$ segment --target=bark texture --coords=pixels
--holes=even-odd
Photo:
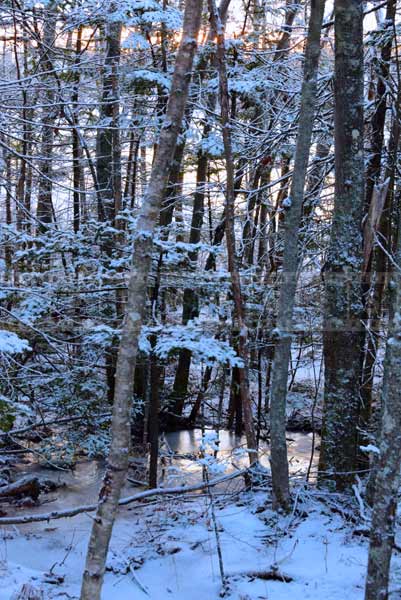
[[[55,132],[55,123],[57,115],[56,100],[52,71],[55,47],[56,31],[56,20],[57,22],[56,9],[57,3],[53,1],[48,4],[48,11],[43,36],[43,41],[41,47],[41,60],[44,108],[41,123],[42,130],[40,148],[40,165],[39,163],[40,174],[37,204],[37,210],[38,228],[40,232],[44,232],[53,221],[53,209],[52,198],[53,184],[52,180],[53,174],[53,151]]]
[[[380,452],[376,474],[375,497],[372,518],[365,600],[387,600],[388,595],[391,555],[394,542],[394,530],[398,496],[400,484],[401,437],[401,405],[400,400],[401,378],[401,236],[399,235],[398,246],[395,261],[396,265],[389,283],[389,290],[391,299],[389,331],[386,348],[382,394],[383,413],[382,418]]]
[[[362,253],[361,221],[364,202],[363,105],[363,2],[359,0],[336,0],[335,5],[335,199],[333,220],[328,254],[324,271],[325,291],[323,346],[325,369],[324,414],[319,472],[319,483],[326,481],[338,490],[346,488],[353,479],[356,462],[357,434],[359,407],[360,356],[361,348],[361,319],[363,311],[361,287]]]
[[[117,362],[112,423],[112,439],[105,474],[99,495],[98,507],[91,532],[81,592],[81,600],[99,600],[103,581],[107,552],[121,492],[127,473],[130,448],[130,417],[135,365],[139,336],[145,311],[147,292],[147,283],[152,261],[153,232],[159,217],[160,209],[167,182],[171,157],[174,153],[185,109],[201,18],[202,3],[197,0],[187,0],[185,10],[183,32],[177,56],[169,100],[149,183],[138,220],[129,282],[127,304]]]
[[[293,311],[295,300],[297,273],[299,262],[299,232],[302,216],[305,183],[311,143],[316,99],[318,69],[320,52],[320,38],[325,4],[325,0],[312,0],[307,42],[306,46],[304,72],[299,123],[294,168],[290,195],[288,199],[284,225],[284,246],[283,269],[277,320],[277,339],[274,358],[272,378],[270,412],[271,434],[271,462],[273,491],[276,504],[283,509],[288,509],[290,501],[288,464],[286,438],[286,403],[288,372],[290,360],[293,323]]]
[[[371,236],[364,234],[364,299],[366,307],[366,331],[370,330],[370,334],[365,341],[361,387],[362,405],[362,413],[361,426],[365,427],[370,420],[373,397],[373,384],[377,359],[377,353],[380,341],[380,322],[382,314],[384,292],[386,285],[386,274],[388,270],[388,261],[387,252],[390,248],[390,243],[392,192],[393,186],[386,183],[393,180],[392,172],[394,165],[389,165],[382,176],[384,136],[387,111],[387,98],[390,79],[390,64],[395,30],[396,0],[387,0],[384,24],[386,34],[385,43],[381,49],[377,75],[376,98],[376,106],[372,118],[371,127],[372,131],[371,154],[366,171],[366,185],[365,208],[366,219],[365,226],[370,225],[368,232]],[[379,221],[375,227],[374,223],[369,223],[369,216],[376,208],[378,200],[382,200],[378,217]],[[375,246],[371,238],[377,230],[382,244]],[[395,131],[393,127],[390,140],[390,150]],[[397,123],[397,135],[399,127]]]
[[[118,109],[118,96],[116,88],[117,71],[120,62],[121,46],[121,22],[113,21],[106,25],[105,37],[106,43],[106,55],[103,74],[103,84],[100,120],[97,138],[96,161],[97,182],[99,187],[98,204],[98,212],[99,220],[113,220],[119,207],[115,205],[115,173],[120,164],[115,164],[115,156],[116,134],[118,137],[118,123],[116,123],[116,113]],[[111,12],[116,9],[113,2],[110,7]]]

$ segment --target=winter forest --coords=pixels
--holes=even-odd
[[[146,600],[401,600],[401,594],[401,352],[401,3],[389,0],[0,0],[0,600]]]

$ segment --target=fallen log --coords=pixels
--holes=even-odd
[[[271,570],[259,571],[253,571],[245,573],[245,576],[249,577],[253,579],[259,579],[267,581],[277,581],[285,583],[289,583],[293,581],[292,577],[274,568],[269,569]]]
[[[36,501],[39,496],[41,489],[39,479],[36,477],[30,476],[26,476],[14,482],[0,487],[0,498],[11,497],[29,497]]]
[[[245,475],[249,473],[250,469],[246,468],[208,482],[185,486],[170,488],[155,488],[143,491],[131,496],[123,498],[119,501],[119,506],[125,506],[134,502],[143,500],[153,496],[157,496],[178,495],[209,488]],[[4,517],[0,518],[0,526],[9,525],[21,525],[36,522],[44,522],[58,519],[74,517],[79,514],[93,512],[97,510],[97,503],[84,505],[62,511],[55,511],[47,513],[34,515],[28,515],[17,517]]]

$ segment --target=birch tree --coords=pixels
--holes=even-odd
[[[168,177],[170,161],[175,149],[182,122],[186,103],[202,13],[202,3],[197,0],[186,0],[182,37],[177,55],[172,84],[163,125],[149,183],[138,219],[132,257],[132,263],[129,281],[127,303],[118,355],[112,421],[112,439],[105,473],[99,495],[99,503],[90,538],[81,592],[81,600],[99,600],[101,592],[108,549],[121,492],[127,473],[130,448],[130,414],[134,375],[139,336],[145,312],[147,292],[147,283],[152,261],[152,242]]]

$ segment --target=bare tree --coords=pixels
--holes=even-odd
[[[320,38],[325,5],[325,0],[312,0],[307,43],[305,53],[304,75],[294,168],[290,196],[285,204],[286,206],[284,242],[283,270],[277,318],[277,339],[273,366],[270,415],[271,431],[271,461],[273,493],[278,506],[288,510],[290,500],[286,436],[286,403],[288,372],[290,359],[293,322],[293,311],[295,300],[297,273],[299,265],[299,230],[301,222],[305,183],[311,143],[316,99],[318,70],[320,51]]]
[[[383,407],[380,450],[376,471],[374,503],[372,518],[365,600],[384,600],[388,598],[388,590],[392,549],[394,544],[394,531],[398,496],[400,484],[401,438],[401,405],[399,396],[401,383],[401,236],[399,231],[397,249],[393,270],[389,283],[389,291],[391,299],[390,320],[384,367],[384,377],[381,398]]]
[[[395,30],[396,0],[387,0],[384,24],[386,33],[385,42],[381,49],[378,67],[377,80],[375,99],[376,105],[371,121],[371,143],[370,158],[367,164],[366,175],[365,213],[368,217],[365,226],[370,224],[369,211],[374,211],[383,197],[383,202],[377,226],[381,242],[375,246],[369,243],[369,236],[364,235],[364,264],[366,272],[364,283],[364,301],[366,313],[366,323],[365,332],[370,331],[363,348],[364,360],[361,385],[362,415],[361,426],[367,425],[371,415],[373,386],[380,336],[381,317],[388,266],[388,259],[387,254],[390,248],[391,213],[394,172],[395,162],[388,164],[383,174],[383,150],[385,134],[385,127],[388,110],[388,88],[391,75],[391,57]],[[392,130],[390,138],[390,142],[395,138]],[[389,180],[391,185],[386,185]],[[377,275],[375,281],[375,271]]]
[[[227,179],[225,209],[226,221],[225,228],[227,249],[228,267],[230,274],[233,297],[238,330],[238,354],[244,364],[238,368],[239,386],[243,415],[244,425],[248,448],[249,458],[251,465],[258,462],[257,446],[249,387],[249,370],[248,329],[246,323],[244,302],[242,293],[238,259],[236,254],[235,239],[234,216],[235,190],[235,176],[230,127],[229,96],[226,63],[224,26],[214,0],[209,0],[209,6],[212,25],[216,34],[217,42],[217,66],[219,74],[219,81],[221,112],[221,121],[223,132],[224,153]]]
[[[335,5],[335,199],[330,243],[324,270],[325,288],[325,299],[323,333],[323,347],[325,367],[324,416],[319,470],[320,482],[324,482],[327,477],[338,490],[342,490],[352,481],[356,460],[360,370],[362,299],[361,275],[362,267],[362,242],[361,225],[364,202],[364,154],[363,149],[364,127],[363,65],[363,2],[359,0],[336,0]]]
[[[96,161],[97,181],[100,188],[98,198],[99,205],[98,210],[100,220],[109,220],[113,221],[119,208],[121,190],[116,190],[116,172],[119,168],[119,161],[115,161],[118,144],[118,110],[117,71],[120,62],[121,46],[121,34],[122,26],[121,22],[111,19],[105,26],[106,55],[103,70],[103,85],[100,112],[100,120],[97,135]],[[110,13],[116,10],[115,3],[111,2],[110,7]]]
[[[56,39],[56,23],[57,19],[56,12],[57,2],[53,1],[48,4],[46,17],[44,23],[43,39],[41,43],[41,61],[43,92],[42,100],[43,104],[41,127],[42,125],[40,156],[40,170],[41,174],[39,184],[37,206],[37,216],[39,223],[39,229],[44,230],[53,220],[53,205],[52,194],[53,186],[52,182],[53,172],[53,154],[55,122],[57,115],[57,105],[55,102],[56,95],[54,86],[53,69],[54,48]]]
[[[197,0],[186,0],[183,31],[177,58],[165,117],[149,183],[137,223],[137,228],[133,251],[128,293],[127,304],[117,362],[116,377],[112,423],[112,439],[105,474],[99,495],[99,503],[90,538],[81,592],[81,600],[99,600],[101,592],[107,554],[122,487],[127,474],[130,445],[130,417],[134,375],[139,336],[145,311],[147,292],[147,283],[152,261],[153,232],[157,222],[167,182],[171,157],[174,153],[185,109],[201,18],[202,3]]]

